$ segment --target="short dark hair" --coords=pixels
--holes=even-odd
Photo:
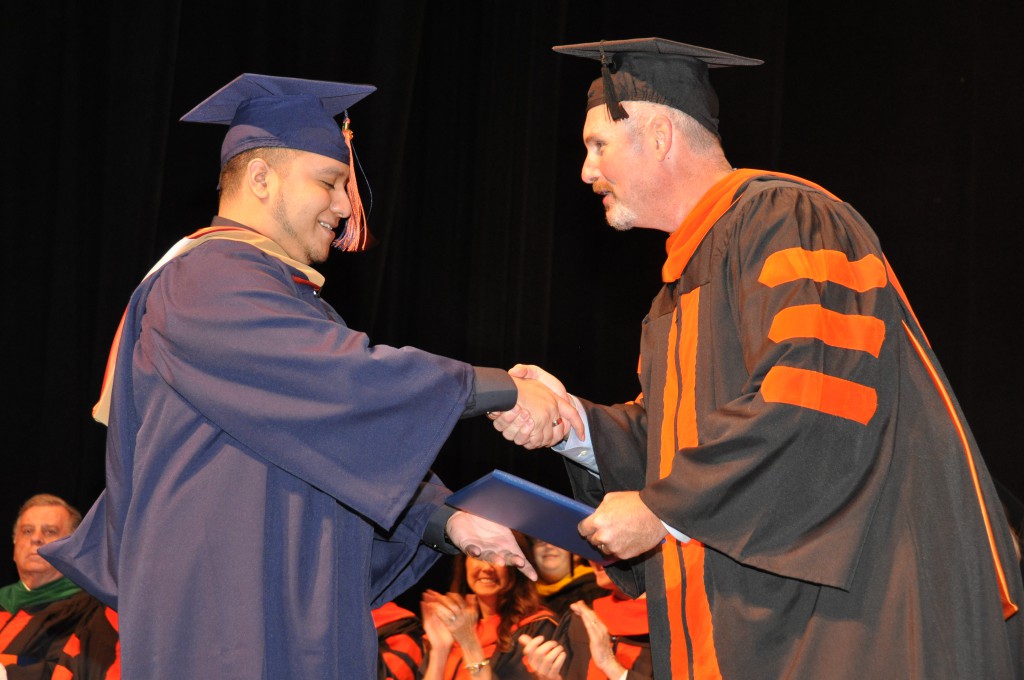
[[[261,157],[272,167],[278,167],[292,155],[296,152],[291,149],[276,147],[261,147],[244,151],[230,158],[224,165],[221,171],[219,185],[222,196],[229,197],[237,190],[245,169],[253,158]]]
[[[29,509],[33,507],[46,506],[53,506],[62,507],[69,513],[72,532],[78,527],[82,520],[82,516],[81,512],[61,498],[55,495],[49,494],[36,494],[23,503],[18,512],[12,530],[12,540],[16,538],[18,525],[23,514]]]

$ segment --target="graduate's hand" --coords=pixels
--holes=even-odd
[[[595,512],[580,522],[578,528],[579,533],[601,552],[621,559],[625,559],[637,556],[659,545],[667,534],[665,527],[657,516],[643,503],[637,491],[608,492]]]
[[[532,581],[537,581],[536,571],[526,558],[510,530],[502,525],[463,511],[457,511],[447,520],[446,531],[452,543],[466,554],[499,566],[511,566],[517,568]]]
[[[502,433],[504,438],[528,449],[553,446],[561,441],[568,435],[570,426],[575,429],[580,439],[584,438],[584,427],[582,417],[573,404],[561,382],[555,377],[536,366],[518,364],[508,371],[520,391],[516,406],[505,413],[489,413],[495,429]]]
[[[523,658],[526,666],[533,672],[533,676],[541,680],[561,680],[560,671],[566,659],[565,649],[558,643],[552,640],[547,640],[542,636],[533,637],[525,634],[519,636],[518,640],[523,649]]]

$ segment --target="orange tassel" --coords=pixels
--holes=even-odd
[[[351,213],[346,222],[346,227],[343,233],[331,244],[336,248],[348,252],[357,252],[365,250],[376,243],[367,227],[366,216],[358,189],[356,168],[357,164],[351,141],[354,135],[350,127],[350,118],[346,115],[342,128],[342,132],[349,154],[351,171],[347,185],[347,192],[351,207]]]

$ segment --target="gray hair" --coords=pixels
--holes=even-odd
[[[79,526],[82,519],[82,513],[60,497],[50,494],[38,494],[33,496],[23,503],[18,512],[12,531],[12,540],[16,538],[18,525],[23,514],[30,508],[42,506],[54,506],[63,508],[69,513],[72,532]]]
[[[669,119],[675,129],[680,130],[692,152],[698,155],[711,157],[720,156],[724,161],[724,154],[719,138],[695,119],[682,111],[663,104],[644,101],[628,101],[629,116],[626,120],[627,127],[635,141],[641,129],[647,125],[655,115],[664,115]]]

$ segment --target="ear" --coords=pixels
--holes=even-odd
[[[257,157],[250,161],[246,167],[246,171],[244,179],[245,185],[256,197],[262,200],[268,198],[271,192],[275,178],[273,169],[263,158]]]
[[[665,115],[656,115],[651,120],[648,127],[657,160],[662,161],[667,157],[673,143],[673,127],[670,120]]]

